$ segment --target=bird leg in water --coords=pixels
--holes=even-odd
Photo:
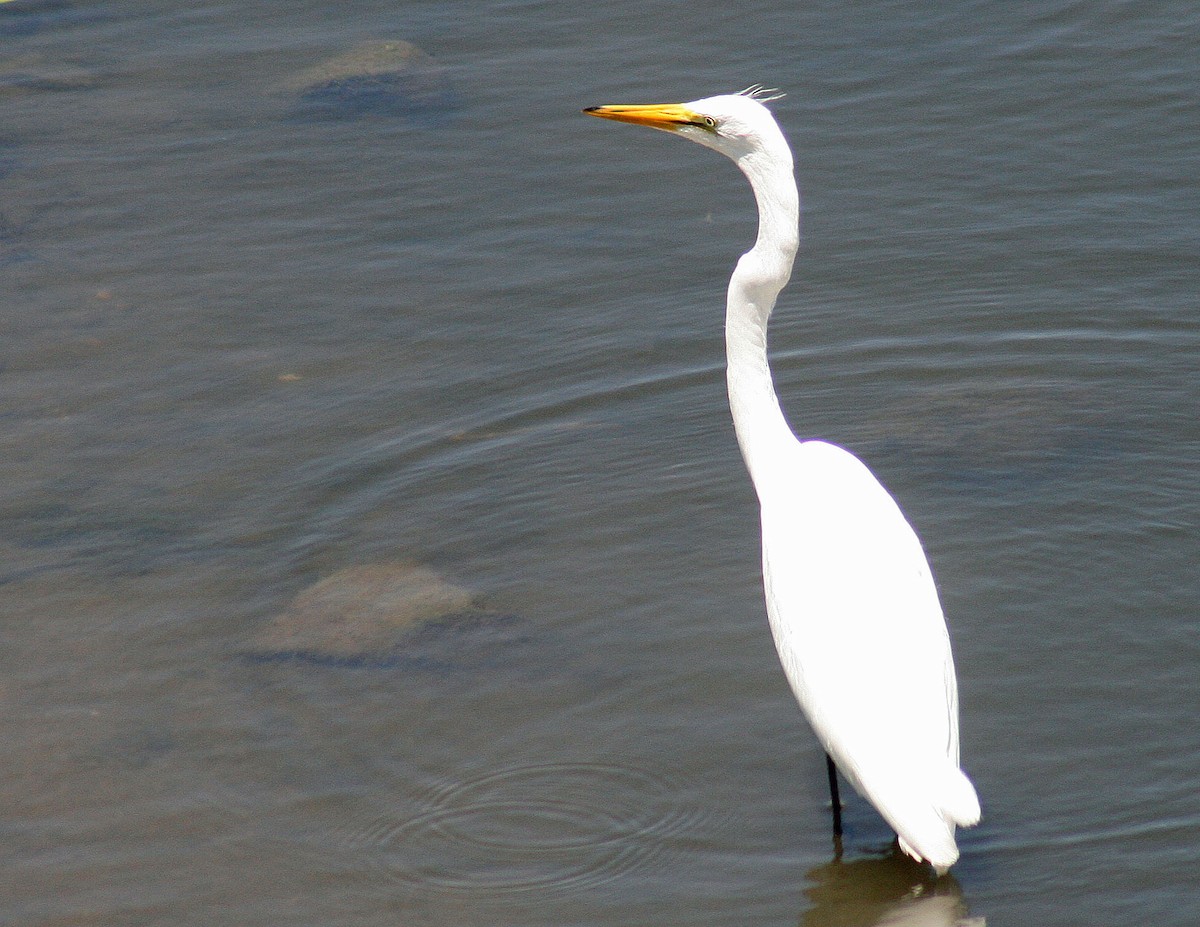
[[[841,814],[841,807],[836,766],[830,755],[826,752],[827,769],[833,819],[833,833],[835,838],[841,838],[843,832]]]

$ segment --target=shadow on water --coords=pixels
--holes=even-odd
[[[954,927],[984,927],[984,917],[969,917],[960,886],[951,874],[937,878],[929,868],[910,859],[894,843],[886,855],[843,861],[838,859],[808,870],[805,895],[814,904],[800,919],[802,927]]]

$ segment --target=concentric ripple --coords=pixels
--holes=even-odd
[[[353,846],[369,851],[376,864],[401,881],[463,892],[569,889],[603,882],[662,857],[672,838],[694,827],[700,815],[692,809],[680,807],[669,781],[650,772],[625,766],[587,763],[564,763],[510,768],[436,788],[426,799],[426,810],[403,822],[380,821],[355,835]]]

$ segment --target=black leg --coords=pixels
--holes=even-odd
[[[826,754],[829,787],[831,796],[831,803],[833,819],[833,833],[836,838],[840,838],[843,833],[842,827],[841,810],[836,766],[830,755]]]

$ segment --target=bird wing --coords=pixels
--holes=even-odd
[[[847,451],[822,441],[799,442],[788,465],[788,480],[777,480],[762,495],[764,579],[771,627],[791,687],[822,744],[854,786],[870,800],[908,843],[944,841],[953,812],[940,804],[958,772],[957,686],[947,630],[929,565],[918,538],[892,497],[862,462]],[[938,833],[913,837],[914,828]],[[953,819],[947,836],[953,848]]]

